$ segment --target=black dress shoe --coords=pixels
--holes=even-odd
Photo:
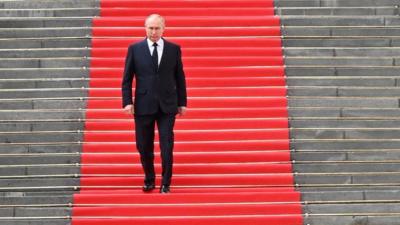
[[[170,193],[170,187],[166,185],[162,185],[160,188],[160,193]]]
[[[142,190],[144,191],[142,192],[149,192],[153,190],[154,188],[155,190],[155,184],[146,184],[144,185]]]

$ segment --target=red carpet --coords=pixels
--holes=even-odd
[[[72,225],[115,225],[142,224],[241,225],[299,225],[303,223],[300,195],[293,187],[294,180],[290,158],[287,102],[279,16],[274,16],[273,0],[157,0],[151,1],[129,0],[101,0],[100,18],[94,18],[91,59],[89,99],[87,105],[81,172],[81,192],[74,195],[74,206],[72,212]],[[143,174],[135,144],[133,117],[122,114],[120,88],[127,45],[144,38],[144,18],[151,13],[158,13],[166,17],[167,28],[164,37],[181,45],[188,89],[188,114],[183,118],[178,117],[175,128],[174,173],[170,194],[162,195],[156,192],[146,194],[142,192]],[[160,174],[160,162],[158,144],[156,142],[156,171]],[[156,177],[159,186],[160,177]]]

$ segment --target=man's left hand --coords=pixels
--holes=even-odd
[[[184,116],[186,114],[187,108],[183,106],[179,107],[178,108],[178,112],[179,116]]]

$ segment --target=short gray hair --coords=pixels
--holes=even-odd
[[[152,14],[148,16],[145,20],[145,26],[147,26],[148,19],[149,20],[155,18],[161,19],[160,20],[161,22],[163,27],[165,27],[165,21],[164,17],[160,16],[162,15],[156,14]]]

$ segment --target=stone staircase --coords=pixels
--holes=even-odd
[[[294,166],[297,173],[296,182],[301,191],[304,203],[305,224],[377,224],[399,224],[400,210],[400,170],[399,95],[399,56],[400,20],[398,8],[400,1],[379,0],[375,1],[361,0],[346,1],[342,0],[332,1],[281,1],[276,1],[277,11],[282,17],[283,30],[289,92],[290,120]]]
[[[311,225],[400,224],[400,178],[399,91],[400,27],[399,10],[400,0],[276,0],[277,11],[283,18],[287,81],[289,96],[294,167],[297,173],[296,182],[303,194],[306,223]],[[69,224],[70,206],[73,191],[79,187],[79,167],[85,104],[88,84],[88,69],[90,53],[91,18],[99,13],[99,2],[94,0],[39,0],[23,1],[0,1],[0,133],[0,224],[14,225],[25,224],[35,225],[40,224],[59,225]]]
[[[90,49],[91,23],[92,17],[98,15],[98,2],[93,0],[78,1],[70,0],[51,1],[45,0],[34,0],[32,1],[0,1],[0,73],[0,218],[0,224],[10,225],[29,224],[44,224],[59,225],[70,224],[70,205],[74,188],[79,186],[79,177],[74,175],[80,173],[80,156],[82,136],[85,102],[88,84],[88,70]]]

